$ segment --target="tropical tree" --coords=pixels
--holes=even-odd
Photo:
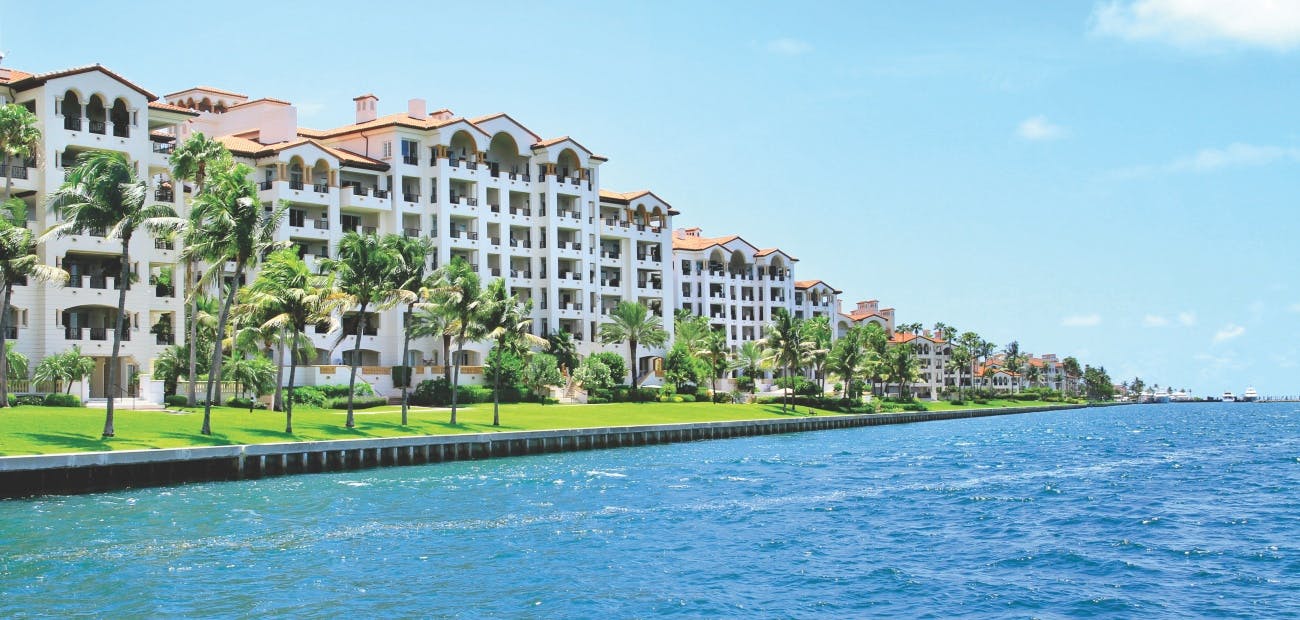
[[[440,306],[448,318],[455,323],[455,351],[450,354],[449,364],[454,361],[451,386],[451,424],[457,424],[457,395],[463,355],[454,355],[464,349],[465,343],[481,339],[486,331],[482,322],[483,312],[479,277],[471,265],[460,257],[454,257],[441,271],[438,289],[433,297],[435,305]]]
[[[558,385],[564,380],[559,371],[557,359],[552,355],[544,353],[535,353],[530,357],[528,365],[524,368],[523,379],[524,383],[533,394],[537,397],[544,406],[546,401],[545,391],[549,386]]]
[[[41,263],[35,251],[35,241],[33,233],[26,228],[25,203],[18,198],[4,203],[0,213],[0,350],[8,350],[6,339],[9,331],[10,306],[14,286],[20,282],[29,281],[56,283],[62,285],[70,278],[66,271]],[[0,356],[0,407],[8,407],[8,379],[18,368],[8,369],[9,361],[6,356]],[[4,122],[3,114],[9,106],[0,106],[0,123]],[[25,380],[25,369],[22,375]]]
[[[919,364],[912,343],[908,343],[900,343],[889,348],[885,360],[885,371],[890,382],[896,382],[899,386],[899,399],[911,398],[910,386],[919,376]]]
[[[867,359],[867,351],[863,343],[863,328],[859,326],[853,326],[833,344],[827,360],[827,370],[839,376],[843,384],[842,395],[847,398],[856,398],[858,394],[854,386],[858,374],[864,372]]]
[[[169,159],[173,177],[179,181],[193,181],[195,185],[194,195],[201,194],[205,189],[205,184],[209,170],[230,168],[231,154],[219,141],[206,137],[202,132],[196,132],[175,148]]]
[[[175,345],[165,348],[153,361],[151,371],[153,379],[164,381],[164,393],[169,394],[174,393],[178,379],[186,373],[185,357],[188,355],[186,346],[180,345]]]
[[[952,348],[950,359],[950,365],[955,366],[957,374],[958,392],[958,400],[964,400],[964,375],[970,373],[972,361],[974,357],[970,347],[963,343],[959,342]]]
[[[1018,392],[1020,376],[1024,369],[1025,359],[1021,351],[1017,341],[1012,341],[1003,348],[1004,358],[1003,366],[1013,377],[1013,392]]]
[[[545,352],[554,356],[559,366],[570,371],[576,368],[580,362],[575,343],[570,333],[556,329],[546,336],[547,343]]]
[[[717,380],[731,368],[732,354],[727,342],[726,333],[720,329],[709,331],[703,347],[695,351],[695,355],[704,361],[707,365],[711,382],[712,401],[716,404],[718,400],[717,391]]]
[[[818,383],[819,393],[825,395],[825,371],[831,347],[832,333],[828,316],[816,316],[804,321],[802,335],[805,340],[807,361],[813,372]]]
[[[1066,379],[1065,386],[1067,395],[1071,394],[1078,378],[1082,375],[1079,361],[1074,356],[1068,356],[1062,360],[1062,370]]]
[[[1043,371],[1041,367],[1033,364],[1031,359],[1027,364],[1025,371],[1025,377],[1029,382],[1031,387],[1036,387],[1041,382],[1043,375]]]
[[[873,396],[877,394],[876,385],[883,379],[884,371],[883,363],[888,349],[889,335],[881,325],[869,322],[862,327],[862,344],[866,352],[864,363],[864,372],[871,382],[871,390]]]
[[[262,317],[262,328],[277,332],[282,343],[287,343],[289,362],[289,374],[283,408],[286,415],[286,434],[292,434],[292,412],[295,391],[296,371],[300,359],[306,360],[314,356],[314,347],[306,331],[308,325],[324,325],[328,331],[337,331],[338,323],[333,311],[340,307],[343,298],[333,289],[332,276],[312,273],[294,249],[288,248],[270,253],[262,266],[257,277],[243,292],[243,303]]]
[[[451,382],[451,364],[450,357],[452,341],[457,330],[456,325],[447,315],[444,309],[427,303],[424,307],[418,308],[412,316],[409,330],[411,338],[437,337],[441,339],[443,355],[443,375],[449,386]]]
[[[290,243],[274,241],[275,233],[287,209],[287,203],[265,212],[258,196],[258,189],[250,177],[252,170],[244,164],[235,164],[225,167],[207,169],[207,186],[193,201],[194,220],[199,223],[203,232],[194,240],[199,255],[204,257],[210,266],[199,281],[199,288],[226,279],[225,265],[229,261],[235,264],[219,314],[210,370],[207,383],[202,434],[211,435],[211,407],[221,398],[219,381],[214,394],[214,382],[221,377],[222,349],[231,309],[241,287],[240,282],[261,257]]]
[[[157,233],[178,228],[184,224],[170,205],[158,204],[147,205],[148,185],[137,175],[135,167],[122,152],[90,151],[79,156],[76,165],[69,170],[64,184],[50,196],[50,204],[62,214],[62,221],[42,235],[41,240],[98,230],[107,230],[107,238],[120,240],[119,272],[117,283],[119,292],[109,370],[104,437],[114,437],[114,398],[121,381],[119,376],[121,337],[128,325],[125,309],[126,297],[131,278],[129,247],[134,234],[139,230]]]
[[[44,358],[36,367],[33,374],[33,380],[37,382],[53,382],[62,383],[65,387],[65,393],[70,393],[72,383],[83,380],[88,377],[94,372],[95,364],[93,358],[81,354],[79,346],[75,345],[70,349]]]
[[[667,341],[667,334],[662,325],[662,320],[656,313],[652,313],[642,303],[626,300],[621,302],[610,312],[609,321],[600,326],[600,339],[603,344],[620,344],[626,342],[628,346],[630,379],[629,383],[634,391],[638,388],[637,363],[637,349],[640,344],[655,347],[661,346]]]
[[[531,333],[530,329],[531,325],[532,299],[521,303],[515,295],[509,292],[503,279],[497,278],[491,282],[481,295],[481,320],[486,337],[493,342],[492,351],[501,354],[509,353],[519,356],[526,355],[533,345],[540,346],[545,344],[546,340]],[[499,404],[501,372],[494,372],[493,403],[494,407],[493,426],[499,426]]]
[[[251,393],[252,397],[248,399],[250,413],[253,409],[256,399],[261,396],[270,393],[276,381],[276,364],[262,354],[256,354],[251,356],[233,355],[225,367],[223,379],[236,382],[238,391]]]
[[[355,428],[353,401],[356,376],[360,361],[361,342],[366,331],[368,310],[381,311],[412,297],[407,291],[393,288],[390,274],[397,262],[395,254],[377,235],[348,232],[339,240],[337,258],[323,261],[324,272],[334,272],[338,288],[347,306],[359,308],[356,315],[353,352],[350,358],[350,372],[347,413],[345,427]],[[348,336],[346,328],[342,337]]]
[[[382,237],[382,243],[392,255],[394,262],[388,274],[390,288],[395,291],[404,291],[406,308],[403,314],[403,343],[401,357],[401,424],[405,427],[408,423],[408,393],[411,382],[410,345],[412,334],[413,315],[420,302],[428,296],[436,278],[432,277],[427,268],[429,255],[434,252],[435,248],[431,239],[389,234]]]
[[[746,341],[741,344],[736,353],[736,366],[743,374],[751,379],[750,390],[751,396],[755,390],[754,382],[767,367],[766,359],[761,346],[755,341]]]
[[[777,308],[772,315],[772,322],[768,325],[765,335],[761,340],[767,358],[772,365],[783,369],[783,376],[788,380],[793,377],[799,367],[804,363],[806,352],[806,344],[801,334],[802,322],[783,308]],[[793,404],[793,391],[792,386],[783,390],[782,403],[782,412],[786,411],[788,398]]]
[[[15,158],[24,160],[33,157],[39,152],[41,145],[41,133],[37,126],[40,120],[24,106],[11,103],[0,107],[0,152],[3,156],[4,172],[4,189],[0,204],[8,203],[11,198],[12,186],[12,165]]]
[[[3,346],[4,355],[3,356],[6,365],[5,372],[5,379],[11,381],[23,381],[27,380],[29,373],[29,359],[22,353],[14,348],[13,343],[6,342]]]

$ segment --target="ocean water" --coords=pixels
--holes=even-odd
[[[1300,404],[1127,406],[424,466],[0,502],[0,617],[48,616],[577,617],[1015,617],[1072,618],[1300,617]]]

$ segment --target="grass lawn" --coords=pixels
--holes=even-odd
[[[1037,401],[1002,400],[991,400],[985,405],[976,404],[969,400],[964,401],[964,405],[954,405],[945,400],[931,402],[927,401],[922,402],[929,411],[944,411],[962,409],[978,409],[1047,406],[1059,406],[1067,403]]]
[[[779,405],[746,405],[699,403],[620,403],[597,405],[542,405],[525,403],[501,406],[501,427],[492,427],[492,404],[478,404],[458,409],[458,425],[448,425],[450,409],[413,407],[406,428],[400,425],[400,407],[382,407],[357,411],[355,429],[344,429],[345,411],[298,408],[294,410],[294,435],[284,434],[284,413],[219,407],[213,409],[211,436],[200,435],[202,408],[179,414],[165,412],[119,410],[115,411],[115,438],[101,439],[105,413],[102,409],[23,406],[0,410],[0,456],[284,442],[484,432],[492,432],[777,418],[808,415],[806,406],[798,414],[782,413]]]

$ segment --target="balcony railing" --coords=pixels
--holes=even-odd
[[[419,159],[418,155],[403,155],[403,162],[408,165],[419,165]]]
[[[290,189],[295,190],[302,190],[304,187],[304,182],[299,179],[292,179],[289,181]]]
[[[172,241],[164,239],[156,238],[155,237],[154,242],[155,249],[164,250],[170,250],[174,249],[174,245]]]
[[[318,230],[329,230],[329,221],[326,219],[316,219],[313,224],[314,228]]]
[[[107,125],[106,121],[98,120],[91,120],[89,123],[89,132],[102,135],[107,133]]]
[[[128,138],[130,136],[130,132],[129,125],[124,124],[114,123],[113,134],[116,137]]]
[[[16,340],[18,337],[18,330],[17,326],[13,325],[9,325],[4,328],[5,337],[10,340]]]
[[[509,210],[510,214],[513,215],[531,216],[531,210],[527,208],[524,208],[512,206]]]
[[[389,194],[388,190],[378,189],[380,188],[374,188],[373,193],[372,191],[374,197],[382,199],[387,199]]]
[[[403,228],[404,236],[412,238],[419,237],[420,233],[420,228]]]
[[[175,143],[162,143],[156,142],[152,144],[152,150],[154,153],[165,154],[170,154],[175,150]]]
[[[362,230],[363,234],[368,235],[373,235],[377,234],[377,226],[362,226]]]
[[[406,202],[413,203],[418,203],[420,198],[419,193],[404,193],[403,197]]]
[[[491,245],[498,246],[500,245],[500,237],[489,237],[489,241]]]
[[[6,166],[0,163],[0,177],[5,177],[15,179],[29,179],[27,166],[18,165]]]
[[[313,191],[317,193],[328,193],[329,188],[327,183],[313,183]]]
[[[174,334],[165,333],[155,334],[155,340],[157,345],[170,345],[174,344]]]
[[[168,298],[174,297],[175,291],[174,287],[172,285],[156,284],[155,287],[155,297]]]
[[[510,269],[510,277],[515,278],[531,279],[532,275],[531,270]]]
[[[259,185],[259,190],[271,190],[273,187],[274,181],[269,179],[262,181]]]
[[[79,131],[82,129],[82,119],[78,116],[64,116],[64,126],[66,130]]]
[[[155,200],[162,202],[174,202],[174,193],[171,187],[159,187],[154,191]]]

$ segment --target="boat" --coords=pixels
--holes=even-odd
[[[1230,391],[1225,391],[1221,399],[1222,402],[1235,402],[1236,400],[1234,394]]]
[[[1240,399],[1241,402],[1256,402],[1260,399],[1256,391],[1253,387],[1248,387],[1245,391]]]

